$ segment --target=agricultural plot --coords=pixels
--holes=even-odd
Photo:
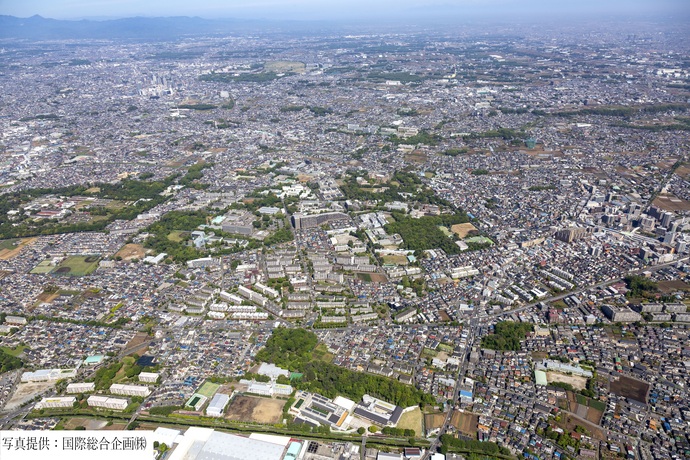
[[[4,240],[0,241],[0,260],[10,260],[16,257],[24,247],[26,247],[32,244],[36,241],[36,238],[27,238],[23,239],[16,239]]]
[[[610,391],[620,396],[633,399],[640,402],[647,403],[647,394],[649,390],[649,383],[624,376],[620,376],[617,380],[610,382]]]

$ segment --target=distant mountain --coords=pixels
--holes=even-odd
[[[143,17],[99,21],[93,20],[81,20],[77,21],[49,19],[37,15],[27,18],[19,18],[11,16],[0,15],[0,40],[9,38],[37,40],[62,39],[118,39],[151,40],[168,39],[184,36],[216,34],[221,34],[241,30],[245,31],[259,28],[261,23],[257,21],[226,19],[211,20],[194,17],[157,17],[153,18]]]

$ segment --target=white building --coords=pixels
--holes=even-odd
[[[152,391],[146,386],[134,385],[116,384],[112,384],[109,389],[110,393],[121,395],[134,396],[147,397]]]
[[[36,407],[37,409],[46,408],[72,408],[76,401],[76,397],[72,396],[68,397],[58,397],[44,398],[38,403]]]
[[[108,409],[115,410],[122,410],[126,409],[129,403],[127,399],[115,398],[104,396],[91,395],[87,400],[87,404],[91,407],[95,407]]]
[[[289,378],[289,371],[281,368],[271,363],[262,363],[259,368],[257,372],[258,374],[267,376],[273,379],[275,379],[282,375]]]
[[[141,372],[139,375],[139,380],[140,382],[151,383],[156,383],[158,380],[160,376],[161,375],[157,373]]]
[[[221,417],[223,414],[226,406],[231,398],[227,394],[217,393],[212,399],[208,405],[206,409],[206,415],[214,417]]]
[[[34,372],[24,372],[21,377],[21,382],[41,382],[56,381],[61,379],[74,378],[76,375],[76,369],[42,369]]]
[[[95,390],[95,382],[81,382],[79,383],[70,383],[66,388],[66,392],[71,394],[80,393],[84,393],[91,392]]]

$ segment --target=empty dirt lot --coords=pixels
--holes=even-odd
[[[238,421],[248,421],[260,423],[271,424],[279,423],[281,420],[282,412],[285,401],[281,400],[240,395],[236,397],[231,403],[228,410],[226,418]]]
[[[587,378],[573,375],[568,375],[555,372],[547,372],[547,382],[560,382],[569,384],[577,390],[581,390],[586,388]]]
[[[117,257],[121,257],[124,261],[129,261],[133,259],[142,259],[146,253],[146,249],[142,245],[138,244],[126,244],[114,255]]]
[[[470,413],[455,411],[451,419],[451,422],[459,431],[463,433],[471,436],[475,436],[477,432],[477,428],[479,419],[478,415]]]
[[[649,387],[648,383],[624,376],[620,376],[617,380],[610,382],[610,391],[620,396],[623,396],[627,398],[631,398],[637,401],[646,403],[646,398]]]
[[[469,223],[465,223],[461,224],[456,224],[451,227],[451,231],[457,235],[461,239],[466,237],[472,232],[477,232],[476,228],[473,224]]]

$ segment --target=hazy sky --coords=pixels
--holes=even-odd
[[[412,18],[416,17],[477,16],[508,16],[514,14],[554,15],[643,14],[680,15],[687,17],[690,12],[690,0],[0,0],[0,14],[27,17],[37,14],[46,17],[62,19],[95,18],[112,18],[138,16],[198,16],[206,18],[324,19],[329,20],[367,18],[404,17]]]

